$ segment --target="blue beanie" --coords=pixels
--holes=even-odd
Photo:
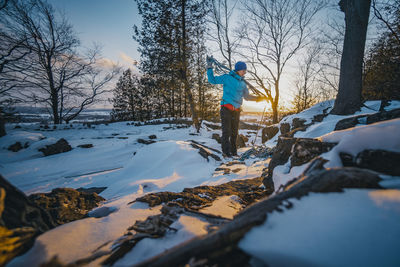
[[[242,70],[247,70],[247,67],[245,62],[239,61],[235,64],[235,70],[233,71],[237,71],[235,72]]]

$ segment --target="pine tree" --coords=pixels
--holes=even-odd
[[[141,56],[140,70],[153,79],[158,91],[155,95],[158,109],[157,114],[164,114],[181,117],[191,114],[194,124],[199,127],[196,110],[199,105],[196,101],[201,99],[196,97],[196,88],[202,87],[200,80],[195,78],[197,72],[198,64],[204,64],[204,59],[196,62],[196,47],[203,46],[205,39],[202,35],[204,31],[205,17],[206,10],[204,1],[188,0],[169,0],[165,1],[153,0],[148,1],[142,0],[136,0],[138,5],[139,13],[143,18],[142,24],[142,28],[134,27],[135,32],[134,39],[139,43]]]
[[[134,120],[138,120],[142,119],[142,109],[144,98],[141,94],[139,80],[137,76],[133,75],[131,70],[127,69],[122,75],[119,79],[113,92],[114,96],[112,100],[113,104],[113,109],[111,113],[112,120],[119,121]]]
[[[400,100],[400,43],[397,36],[400,36],[400,9],[397,5],[397,9],[392,11],[396,17],[391,26],[391,29],[385,32],[372,47],[367,57],[365,64],[362,95],[365,100],[372,100],[376,99],[383,100],[389,100],[393,99]]]

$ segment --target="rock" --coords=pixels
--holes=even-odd
[[[323,120],[328,114],[317,114],[316,116],[315,114],[312,120],[313,123],[318,122],[322,122]]]
[[[144,202],[148,203],[150,207],[154,207],[163,203],[173,202],[183,207],[193,210],[198,210],[208,206],[218,197],[222,196],[237,195],[242,203],[247,206],[255,201],[268,195],[264,189],[260,188],[262,177],[257,178],[232,181],[227,183],[215,186],[200,186],[192,188],[185,188],[181,193],[166,192],[151,193],[139,198],[134,201]],[[200,197],[205,195],[209,197]]]
[[[268,170],[261,175],[264,177],[263,184],[264,184],[266,188],[272,189],[272,190],[271,194],[274,190],[273,186],[272,177],[273,170],[276,166],[285,164],[288,160],[291,154],[291,149],[296,140],[297,139],[293,138],[279,137],[278,140],[277,144],[273,150],[273,152],[271,160],[268,166]]]
[[[0,175],[0,266],[4,266],[7,262],[24,253],[32,247],[35,239],[38,235],[56,226],[47,212],[28,200],[24,193],[21,192],[12,185]]]
[[[280,136],[287,137],[294,137],[295,133],[299,131],[306,131],[307,127],[301,127],[294,129],[290,131],[285,134],[283,134]]]
[[[217,161],[221,161],[221,158],[210,151],[218,151],[210,148],[192,140],[190,145],[194,148],[198,149],[201,156],[209,161],[209,157],[210,157]]]
[[[92,148],[93,146],[93,144],[81,144],[83,145],[78,145],[78,147],[83,148]]]
[[[270,148],[266,147],[261,147],[263,146],[257,147],[255,146],[253,147],[242,154],[240,158],[240,161],[243,161],[250,158],[252,156],[265,159],[266,158],[272,155],[272,151]]]
[[[215,130],[219,130],[222,128],[220,127],[222,126],[209,123],[203,122],[205,126],[211,129]]]
[[[361,116],[352,117],[341,120],[338,122],[337,123],[334,130],[337,131],[337,130],[341,130],[350,128],[355,127],[358,123],[359,125],[359,119],[362,118],[366,117],[366,115],[359,115]]]
[[[3,226],[0,226],[0,266],[5,266],[5,264],[14,258],[24,253],[30,249],[33,245],[35,237],[37,233],[35,229],[31,227],[26,227],[16,228],[11,230]]]
[[[88,213],[89,218],[90,217],[99,218],[105,217],[112,213],[117,211],[118,209],[114,207],[108,207],[104,206],[93,210]]]
[[[237,138],[236,144],[238,149],[239,148],[246,147],[246,143],[248,140],[249,139],[245,136],[241,134],[239,134]]]
[[[375,113],[371,115],[361,115],[341,120],[336,124],[335,129],[336,130],[341,130],[350,128],[354,127],[358,124],[362,123],[363,124],[370,124],[375,123],[380,121],[389,120],[397,118],[400,118],[400,108],[388,111],[383,111]]]
[[[342,165],[345,167],[351,167],[355,166],[353,156],[347,153],[341,152],[339,154],[340,159],[341,157]]]
[[[291,167],[303,165],[303,164],[308,162],[317,156],[328,151],[337,144],[335,143],[331,143],[321,142],[315,139],[309,138],[297,138],[279,137],[278,142],[275,148],[270,162],[267,171],[262,174],[264,178],[263,182],[266,188],[273,188],[273,184],[272,179],[273,170],[276,166],[285,164],[289,159],[291,155],[291,161],[290,163]]]
[[[70,188],[57,188],[48,193],[43,193],[33,194],[29,196],[29,199],[41,207],[49,212],[55,222],[60,225],[66,223],[86,217],[89,211],[98,206],[100,202],[106,200],[95,193],[80,192],[74,189]]]
[[[283,135],[289,132],[290,130],[290,124],[288,123],[281,123],[280,127],[280,131],[282,135]]]
[[[246,234],[249,231],[254,227],[262,224],[267,220],[270,213],[278,211],[283,211],[281,207],[292,208],[293,204],[290,200],[294,198],[300,199],[311,192],[325,193],[326,192],[341,192],[345,188],[380,188],[379,184],[380,178],[376,173],[366,170],[355,168],[344,168],[324,170],[324,167],[315,169],[306,175],[302,175],[296,181],[285,187],[283,192],[262,200],[250,206],[237,215],[232,222],[226,224],[219,228],[216,232],[203,236],[196,237],[161,254],[137,265],[138,266],[183,266],[189,262],[199,261],[204,259],[208,266],[212,266],[217,265],[230,257],[237,259],[231,266],[237,266],[239,261],[241,266],[250,266],[255,263],[243,252],[238,248],[238,244]]]
[[[156,139],[158,137],[155,135],[151,135],[147,137],[150,139]]]
[[[108,188],[106,187],[98,187],[82,188],[83,187],[76,189],[78,192],[92,193],[100,194],[102,192],[106,189]]]
[[[221,143],[221,138],[219,134],[217,133],[213,133],[212,135],[212,139],[216,140],[220,145]]]
[[[379,150],[365,150],[357,154],[357,156],[353,158],[351,154],[341,153],[339,155],[342,161],[343,166],[350,167],[355,167],[372,170],[381,173],[393,176],[400,176],[400,153],[391,151]]]
[[[55,154],[67,152],[71,150],[72,150],[72,148],[64,138],[60,138],[56,143],[51,145],[47,145],[43,148],[41,148],[38,150],[44,154],[44,156],[54,155]]]
[[[279,128],[275,126],[269,126],[264,128],[263,127],[262,134],[262,143],[263,143],[271,139],[279,132]]]
[[[396,152],[381,150],[365,150],[356,155],[355,162],[357,167],[364,168],[372,170],[389,175],[396,176],[400,176],[400,153]]]
[[[241,121],[239,123],[239,129],[244,129],[253,130],[257,131],[260,127],[259,124],[251,124]]]
[[[396,118],[400,118],[400,108],[396,109],[395,109],[388,111],[384,111],[380,112],[367,116],[367,124],[369,124],[381,121],[394,119]]]
[[[4,190],[3,193],[4,205],[0,209],[2,212],[2,216],[0,220],[0,225],[11,229],[25,227],[30,227],[34,228],[37,232],[42,233],[56,226],[55,225],[51,217],[48,213],[26,197],[24,193],[20,191],[12,185],[5,179],[0,175],[0,189]]]
[[[19,142],[14,143],[13,145],[11,145],[7,148],[9,151],[16,152],[21,151],[19,150],[23,149],[23,147],[21,143]]]
[[[292,123],[292,128],[291,128],[292,130],[298,128],[303,127],[301,128],[305,127],[305,123],[306,121],[305,119],[297,118],[293,118]]]
[[[153,140],[145,140],[140,138],[136,140],[138,141],[136,142],[148,145],[157,142]]]
[[[330,151],[338,143],[332,143],[322,142],[316,139],[306,138],[298,138],[294,144],[292,148],[291,161],[291,167],[295,166],[299,166],[310,161],[317,156],[323,153]]]

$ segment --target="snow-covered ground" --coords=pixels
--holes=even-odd
[[[179,192],[185,188],[203,185],[217,185],[234,180],[259,177],[263,168],[267,166],[267,160],[252,164],[254,160],[247,160],[236,173],[226,174],[213,171],[222,163],[210,158],[209,162],[198,153],[198,149],[193,148],[189,143],[193,140],[220,151],[220,145],[211,137],[213,133],[221,134],[221,130],[209,130],[204,127],[198,136],[193,128],[165,129],[174,125],[165,124],[141,126],[128,125],[124,122],[108,124],[102,124],[86,127],[80,124],[73,124],[73,128],[67,125],[58,126],[57,130],[38,130],[38,124],[19,124],[20,128],[15,129],[15,125],[9,125],[7,129],[8,135],[0,139],[0,173],[9,181],[27,194],[50,191],[55,188],[62,187],[78,188],[107,187],[100,195],[107,199],[101,206],[112,208],[115,212],[104,218],[88,218],[63,225],[43,234],[37,239],[34,247],[27,253],[11,262],[9,266],[20,266],[28,262],[34,266],[57,255],[61,261],[66,263],[86,257],[102,245],[109,242],[103,249],[109,249],[118,238],[123,235],[128,227],[134,224],[136,220],[142,220],[151,215],[158,214],[161,207],[151,208],[144,204],[126,205],[131,201],[150,192],[168,191]],[[178,236],[170,234],[163,238],[164,242],[144,240],[132,252],[135,256],[139,249],[142,256],[134,258],[146,259],[145,254],[149,257],[191,237],[206,233],[202,227],[205,223],[193,218],[181,218],[177,223]],[[73,148],[70,152],[45,157],[37,150],[64,137]],[[6,149],[17,141],[30,146],[17,152],[12,152]],[[147,145],[136,142],[140,138],[148,140],[150,135],[156,135],[155,143]],[[240,130],[242,134],[249,135],[252,141],[255,136],[254,131]],[[221,214],[231,218],[239,209]],[[93,148],[79,148],[80,144],[93,144]],[[159,244],[157,251],[152,242]],[[259,135],[256,144],[260,144],[261,139]],[[216,212],[214,207],[209,213]],[[195,230],[194,225],[200,226]],[[249,148],[242,148],[240,152]],[[148,252],[143,252],[146,248]]]
[[[220,151],[220,146],[211,136],[222,131],[203,128],[197,136],[193,128],[166,128],[175,126],[166,124],[141,126],[129,125],[122,123],[93,125],[91,129],[76,123],[73,128],[62,126],[53,131],[37,131],[38,124],[20,124],[21,128],[15,129],[13,124],[8,126],[8,135],[0,139],[0,173],[9,181],[27,194],[39,192],[48,192],[57,187],[108,187],[100,195],[107,199],[100,208],[109,207],[116,211],[104,218],[87,218],[60,226],[39,236],[31,250],[10,262],[8,266],[36,266],[56,255],[65,263],[90,256],[95,252],[108,251],[135,221],[160,213],[160,206],[152,208],[142,203],[127,204],[133,200],[150,192],[168,191],[179,192],[188,187],[221,184],[233,180],[259,177],[263,169],[268,166],[269,159],[247,159],[244,165],[230,167],[241,169],[226,175],[215,170],[221,163],[211,158],[208,162],[189,143],[193,140]],[[312,194],[300,200],[294,200],[294,208],[283,213],[270,214],[265,224],[251,230],[240,243],[241,248],[259,260],[278,266],[295,264],[312,265],[375,265],[375,261],[351,261],[348,250],[352,249],[357,256],[372,250],[382,254],[388,253],[388,261],[381,261],[387,267],[396,260],[399,267],[400,261],[396,253],[400,247],[400,234],[398,224],[400,217],[399,177],[385,177],[385,181],[393,190],[347,190],[342,194]],[[337,146],[321,156],[331,161],[324,167],[341,167],[338,152],[346,152],[354,155],[365,148],[384,149],[400,153],[400,119],[355,127],[347,130],[332,132],[337,122],[349,116],[328,115],[321,123],[316,123],[303,132],[297,132],[294,137],[309,137],[332,142],[340,142]],[[114,266],[126,266],[147,259],[195,236],[206,234],[207,223],[198,218],[183,215],[171,226],[179,231],[169,233],[161,239],[145,239],[139,242],[133,250],[116,262]],[[208,213],[230,218],[241,208],[234,195],[220,198],[203,211]],[[276,188],[298,175],[306,168],[307,164],[292,168],[287,164],[275,168],[273,178]],[[64,137],[74,149],[69,152],[45,157],[37,149],[54,142]],[[288,116],[280,122],[291,122],[295,117],[305,119],[308,124],[315,115],[331,109],[333,101],[318,104],[300,114]],[[380,101],[366,102],[366,106],[355,115],[375,113],[379,109]],[[13,153],[6,149],[17,141],[30,144],[28,148]],[[145,145],[137,142],[138,138],[146,139],[153,134],[157,135],[156,143]],[[239,130],[243,134],[249,136],[249,144],[256,137],[253,130]],[[275,147],[278,135],[266,142],[266,146]],[[400,108],[400,101],[394,101],[386,110]],[[94,144],[92,149],[79,148],[78,144]],[[90,264],[96,266],[101,263],[100,259]],[[242,153],[249,148],[242,148],[238,153]],[[256,144],[260,145],[260,132]],[[390,229],[390,233],[385,233],[385,229]]]

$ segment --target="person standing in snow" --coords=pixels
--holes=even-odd
[[[222,136],[221,141],[222,151],[225,157],[237,156],[237,151],[236,142],[238,134],[241,107],[243,100],[243,98],[249,101],[261,101],[265,99],[263,96],[258,96],[250,95],[244,79],[247,69],[245,62],[239,61],[235,64],[235,69],[229,72],[229,74],[224,74],[220,76],[214,76],[213,69],[213,62],[212,58],[207,58],[207,74],[209,83],[214,84],[223,84],[223,96],[220,104],[221,106],[220,112],[222,129]]]

